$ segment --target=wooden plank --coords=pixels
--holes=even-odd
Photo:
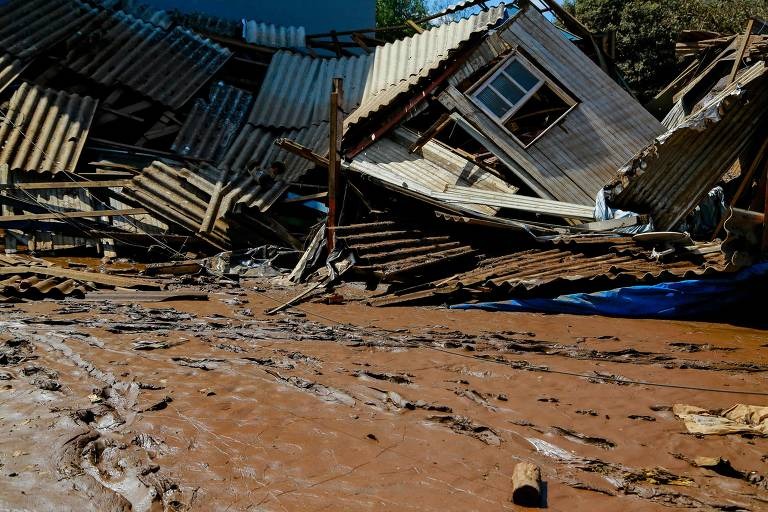
[[[291,153],[313,162],[315,165],[328,168],[329,164],[328,159],[314,152],[310,149],[289,139],[283,139],[285,138],[275,140],[275,145]]]
[[[419,137],[415,143],[410,146],[409,151],[410,153],[414,153],[420,150],[428,142],[435,137],[453,121],[449,113],[443,113],[439,119],[422,134]]]
[[[740,43],[740,46],[735,58],[731,72],[729,76],[728,85],[734,82],[739,69],[741,67],[744,56],[749,45],[750,36],[753,30],[755,21],[754,19],[749,19],[745,32]]]
[[[337,206],[341,182],[341,148],[343,133],[343,113],[341,108],[343,101],[343,80],[339,78],[333,78],[332,92],[330,99],[330,116],[328,174],[328,217],[326,225],[328,229],[327,238],[328,254],[332,253],[335,243],[335,234],[333,229],[337,224],[339,213]]]
[[[121,216],[140,215],[149,213],[145,208],[133,208],[132,209],[88,211],[82,212],[78,211],[70,212],[63,212],[32,214],[8,215],[0,215],[0,222],[9,222],[29,220],[52,220],[66,218],[85,218],[100,217]]]
[[[4,184],[0,184],[0,189],[7,190],[33,190],[66,189],[95,188],[102,188],[125,187],[130,186],[131,180],[109,180],[107,181],[56,182],[22,183]]]
[[[321,192],[319,193],[297,197],[283,200],[282,202],[285,204],[296,203],[313,200],[322,199],[328,197],[328,192]]]
[[[86,282],[91,282],[107,286],[126,288],[163,289],[163,284],[152,280],[131,278],[106,274],[65,269],[58,267],[16,267],[0,267],[0,275],[31,274],[41,275],[55,277],[61,277]]]
[[[646,224],[649,218],[647,215],[635,215],[629,217],[609,220],[592,222],[573,226],[573,229],[592,231],[610,231],[616,229]]]

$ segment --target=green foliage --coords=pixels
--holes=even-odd
[[[376,19],[377,27],[391,27],[404,25],[407,20],[418,20],[428,16],[428,9],[423,0],[377,0],[376,7]],[[413,34],[413,30],[409,29],[399,31],[389,31],[381,34],[380,37],[391,40]]]
[[[683,30],[709,30],[729,34],[742,32],[750,16],[768,17],[768,2],[764,0],[567,0],[566,8],[588,27],[596,33],[613,31],[617,33],[617,63],[628,83],[643,102],[649,100],[674,77],[677,66],[675,55],[675,43],[678,33]]]

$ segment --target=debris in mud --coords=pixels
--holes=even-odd
[[[40,389],[50,391],[61,391],[61,384],[57,381],[52,379],[44,378],[37,378],[33,380],[32,384]]]
[[[368,370],[361,370],[354,373],[354,377],[367,377],[375,379],[389,381],[398,384],[413,384],[413,375],[402,373],[396,373],[376,372]]]
[[[536,465],[526,462],[519,462],[515,467],[513,471],[512,480],[513,487],[512,498],[513,503],[527,507],[535,507],[540,506],[545,509],[546,504],[542,502],[543,495],[542,494],[541,469]]]
[[[486,444],[493,446],[499,446],[502,442],[502,438],[491,428],[483,425],[479,425],[475,423],[469,418],[461,416],[432,416],[426,419],[432,422],[448,425],[454,432],[472,437],[481,441]]]
[[[578,414],[596,417],[599,416],[599,413],[591,409],[579,409],[581,410],[576,410],[577,415]]]
[[[578,443],[597,446],[603,449],[612,449],[616,447],[616,443],[600,437],[590,436],[565,428],[555,426],[551,428],[557,433],[565,438]]]
[[[34,350],[31,344],[26,340],[18,338],[7,340],[0,346],[0,366],[12,366],[17,365],[27,360],[36,358],[37,356],[33,355]]]
[[[646,415],[641,415],[633,414],[628,416],[629,419],[646,421],[651,422],[655,422],[656,418],[652,416]]]
[[[265,371],[280,381],[284,382],[294,387],[318,396],[324,401],[333,402],[349,406],[354,406],[356,402],[355,398],[343,391],[315,382],[295,376],[285,377],[273,370],[267,369]]]
[[[762,436],[768,436],[768,407],[764,407],[738,404],[721,411],[713,411],[689,405],[677,404],[673,408],[674,415],[683,420],[689,433],[694,434],[712,435],[743,434]]]
[[[627,472],[624,476],[625,481],[631,483],[647,483],[655,485],[694,486],[695,482],[690,478],[677,475],[663,468],[652,468]]]
[[[420,409],[425,410],[451,413],[452,409],[448,406],[430,403],[422,400],[418,400],[414,401],[405,399],[402,395],[394,391],[388,391],[371,387],[370,389],[376,393],[376,398],[381,402],[392,405],[397,410],[405,409],[410,410]]]
[[[225,360],[219,359],[203,358],[205,359],[197,359],[185,357],[172,357],[171,360],[182,366],[201,369],[206,371],[210,371],[219,368],[219,363],[225,362]]]
[[[158,411],[166,409],[169,403],[173,402],[173,398],[169,396],[165,396],[159,401],[150,405],[147,407],[140,410],[140,412],[149,412]]]
[[[166,341],[150,340],[138,340],[132,343],[133,350],[146,351],[164,349],[166,349],[180,345],[185,343],[187,341],[184,339],[180,339],[174,342],[165,340]]]

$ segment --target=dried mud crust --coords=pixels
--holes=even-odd
[[[768,453],[768,440],[756,436],[691,436],[670,410],[678,402],[714,409],[740,402],[765,405],[765,398],[631,384],[640,381],[736,390],[765,390],[768,355],[765,332],[723,325],[487,313],[405,308],[379,310],[354,304],[339,306],[309,304],[273,317],[259,314],[276,303],[257,293],[221,293],[220,300],[203,303],[124,305],[105,303],[36,303],[3,310],[0,327],[0,427],[9,434],[0,441],[0,508],[42,510],[512,510],[510,476],[515,462],[528,461],[541,465],[550,510],[659,510],[671,507],[725,510],[762,510],[768,505],[764,476]],[[716,471],[690,462],[704,457],[725,459],[732,471]],[[547,369],[584,374],[584,378],[548,373]],[[238,314],[244,304],[254,315]]]

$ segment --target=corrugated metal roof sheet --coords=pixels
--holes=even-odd
[[[173,18],[176,23],[192,29],[203,34],[211,34],[231,38],[238,38],[242,36],[242,25],[241,21],[221,18],[214,15],[199,12],[187,13],[179,11],[173,11]]]
[[[372,57],[367,55],[334,59],[324,59],[301,55],[281,50],[273,58],[249,119],[249,123],[259,126],[285,128],[299,128],[329,120],[329,100],[333,77],[344,78],[343,110],[348,113],[358,106],[362,98],[364,85],[368,77]]]
[[[194,105],[171,148],[175,152],[179,155],[214,161],[222,157],[224,153],[233,141],[247,113],[253,99],[252,94],[222,82],[218,82],[212,86],[209,94],[208,101],[201,99],[196,100]]]
[[[484,30],[500,21],[504,16],[505,10],[503,4],[457,22],[448,23],[416,35],[377,47],[373,54],[331,59],[314,58],[283,51],[275,54],[249,120],[251,124],[268,127],[298,128],[322,121],[327,121],[332,78],[339,77],[344,79],[343,111],[350,113],[362,103],[371,102],[378,95],[397,86],[399,94],[404,92],[437,67],[455,50],[474,33]]]
[[[423,148],[420,155],[409,153],[409,146],[417,140],[416,134],[400,127],[392,136],[380,140],[369,147],[352,160],[348,167],[352,170],[372,177],[409,192],[434,198],[436,194],[442,194],[448,185],[456,185],[481,190],[486,190],[514,194],[518,189],[469,161],[453,153],[436,142],[430,141]],[[496,214],[498,208],[474,204],[462,204],[462,209],[488,215]]]
[[[96,0],[105,8],[122,11],[133,16],[144,20],[165,29],[169,28],[173,22],[173,18],[171,14],[165,10],[157,9],[138,0]]]
[[[24,82],[11,98],[6,117],[0,123],[0,143],[2,147],[0,154],[0,164],[8,164],[11,169],[18,169],[55,172],[75,169],[97,106],[97,100],[56,90],[40,88]]]
[[[11,298],[20,298],[33,300],[37,300],[46,298],[57,299],[62,299],[66,297],[84,298],[87,290],[83,284],[77,281],[63,277],[46,277],[15,275],[5,276],[0,280],[0,297]]]
[[[82,29],[98,14],[98,10],[79,0],[13,0],[0,7],[0,17],[3,21],[0,31],[0,48],[20,58],[37,56],[49,48]]]
[[[185,28],[177,27],[167,32],[156,26],[121,12],[113,13],[101,12],[91,25],[78,28],[100,39],[95,43],[81,40],[82,36],[78,34],[70,40],[75,47],[66,58],[66,66],[104,85],[124,85],[173,108],[181,107],[226,61],[232,55],[229,50]]]
[[[244,23],[243,30],[244,37],[247,42],[257,45],[278,48],[301,48],[306,46],[306,29],[302,26],[282,26],[265,23],[259,23],[253,20],[249,20]]]
[[[221,168],[233,171],[233,181],[229,181],[232,190],[225,202],[233,205],[239,203],[265,211],[285,192],[292,182],[296,182],[314,165],[305,159],[281,149],[273,144],[277,138],[286,138],[292,140],[319,153],[326,154],[329,143],[329,123],[320,123],[303,129],[284,131],[275,131],[255,127],[249,124],[244,127],[219,164]],[[269,190],[263,190],[247,172],[241,172],[247,169],[252,171],[268,169],[271,164],[277,161],[282,162],[286,167],[286,171]],[[234,179],[237,175],[240,179]]]
[[[688,215],[717,183],[731,164],[759,132],[768,116],[768,90],[766,86],[768,69],[761,61],[714,98],[701,110],[674,129],[661,136],[620,170],[620,175],[612,186],[613,204],[623,209],[651,214],[657,230],[670,230]]]
[[[21,73],[29,63],[19,59],[14,58],[11,54],[0,55],[0,93],[13,82]]]

